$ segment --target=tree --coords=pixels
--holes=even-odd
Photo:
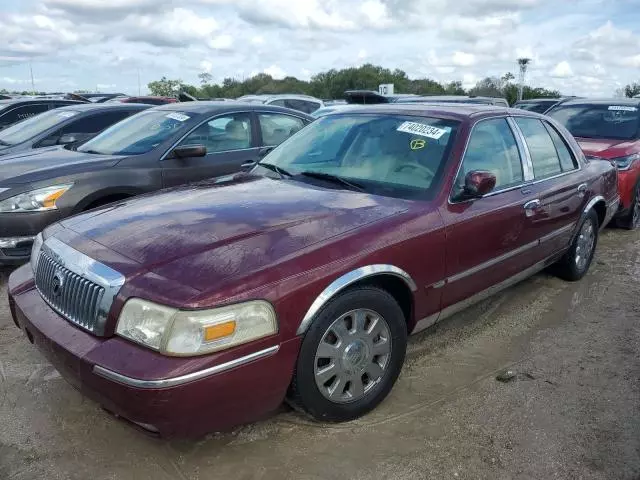
[[[198,75],[198,77],[202,85],[204,86],[210,84],[213,78],[211,74],[207,72],[203,72]]]
[[[625,86],[625,96],[631,98],[640,95],[640,83],[635,82],[633,83]]]
[[[179,91],[183,89],[184,85],[182,81],[178,79],[174,80],[170,80],[163,76],[160,81],[149,82],[148,87],[151,95],[171,97],[176,96]]]

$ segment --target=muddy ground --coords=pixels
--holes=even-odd
[[[640,233],[605,229],[591,271],[582,281],[570,285],[544,272],[411,339],[407,363],[391,395],[378,409],[359,421],[338,425],[316,424],[285,408],[270,419],[227,434],[214,435],[197,442],[152,439],[113,418],[68,385],[12,324],[6,303],[6,280],[0,280],[0,479],[90,479],[94,480],[277,479],[640,479]],[[494,377],[505,368],[518,374],[510,383],[499,383]]]

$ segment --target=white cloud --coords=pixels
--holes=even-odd
[[[470,66],[476,64],[476,59],[475,55],[467,53],[460,51],[455,51],[452,57],[452,64],[459,66]]]
[[[358,52],[357,58],[360,60],[362,60],[366,59],[369,55],[366,49],[360,49]]]
[[[233,44],[233,40],[231,36],[226,34],[224,34],[213,38],[207,43],[211,48],[217,50],[226,50],[231,48]]]
[[[212,62],[206,60],[202,60],[199,65],[202,72],[209,73],[211,73],[213,66]]]
[[[551,77],[562,78],[568,78],[573,76],[573,71],[570,65],[567,61],[562,61],[555,66],[550,73]]]
[[[276,79],[280,79],[285,77],[286,73],[283,69],[276,65],[272,65],[269,67],[264,69],[264,73],[267,74]]]

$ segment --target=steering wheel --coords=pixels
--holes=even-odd
[[[425,175],[425,178],[430,179],[436,176],[435,175],[434,172],[429,168],[417,163],[404,163],[398,167],[393,171],[397,172],[401,172],[403,170],[410,168],[418,171]]]

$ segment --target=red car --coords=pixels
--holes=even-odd
[[[564,125],[576,138],[585,154],[590,158],[606,160],[614,163],[618,171],[619,192],[621,199],[620,209],[616,216],[616,221],[619,226],[630,229],[640,227],[640,99],[625,99],[595,100],[582,99],[565,102],[553,108],[548,115]]]
[[[423,330],[460,310],[550,265],[566,280],[581,279],[591,264],[600,229],[618,208],[616,172],[610,163],[586,160],[572,136],[555,121],[526,111],[483,106],[382,105],[356,108],[319,119],[277,147],[250,173],[174,188],[114,204],[61,221],[46,229],[34,244],[31,264],[14,271],[9,280],[10,307],[16,323],[72,384],[115,414],[149,431],[168,436],[193,436],[255,420],[276,409],[285,398],[320,421],[347,421],[374,409],[387,395],[398,377],[404,360],[408,334]]]

